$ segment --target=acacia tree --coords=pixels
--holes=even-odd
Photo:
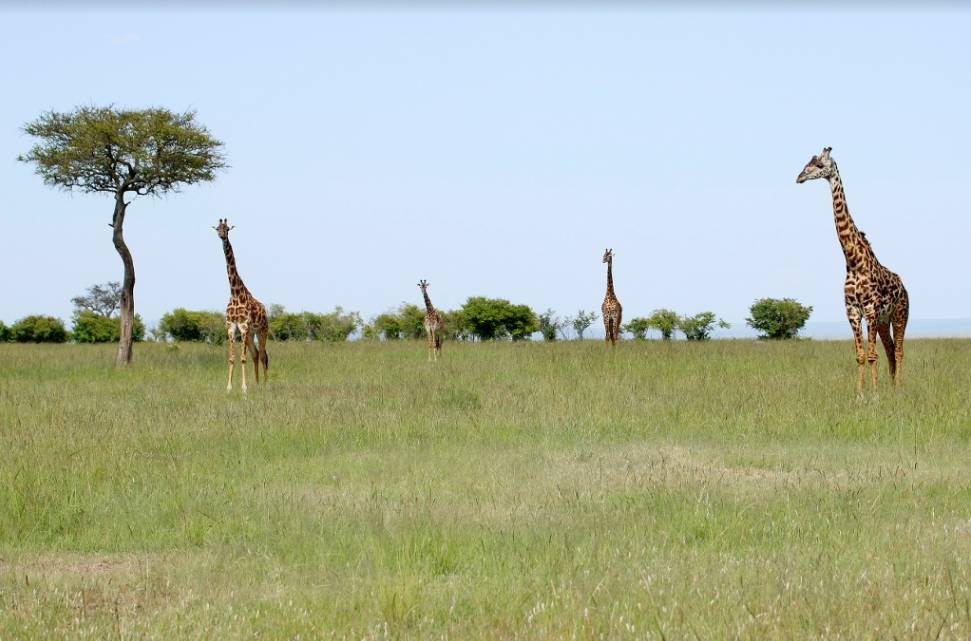
[[[577,340],[582,340],[584,333],[598,318],[596,312],[586,312],[580,309],[575,317],[567,317],[564,323],[573,328],[577,335]]]
[[[112,281],[103,285],[97,284],[88,288],[88,295],[75,297],[70,300],[79,310],[87,310],[104,317],[111,318],[120,305],[122,290],[120,282]]]
[[[122,368],[131,362],[133,337],[135,276],[132,256],[122,236],[128,196],[160,196],[181,191],[182,185],[214,180],[216,171],[226,168],[222,142],[214,139],[206,128],[196,122],[194,111],[177,114],[161,108],[138,110],[118,110],[110,105],[106,107],[79,107],[69,113],[50,112],[23,126],[23,132],[41,140],[26,154],[18,157],[19,162],[36,163],[36,173],[43,177],[45,184],[69,192],[110,194],[115,201],[111,225],[113,245],[125,264],[120,303],[120,337],[116,364]]]

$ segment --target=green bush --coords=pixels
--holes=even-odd
[[[78,343],[97,343],[116,342],[120,340],[120,316],[112,318],[87,310],[78,310],[74,311],[72,333],[74,341]],[[133,328],[133,340],[138,343],[144,339],[146,328],[139,315],[135,314]]]
[[[663,340],[671,340],[675,331],[680,329],[681,318],[676,312],[664,308],[654,310],[650,316],[645,318],[635,318],[623,326],[623,330],[634,334],[634,338],[645,339],[647,331],[654,330],[659,331]]]
[[[691,317],[685,316],[679,319],[678,327],[685,335],[688,340],[707,340],[716,325],[723,328],[730,328],[730,324],[720,319],[716,319],[714,312],[706,311]]]
[[[388,311],[374,318],[368,328],[364,329],[366,334],[386,340],[415,339],[421,339],[424,335],[424,324],[425,310],[414,304],[402,302],[397,309]],[[442,312],[446,325],[445,334],[449,336],[449,315],[454,312]]]
[[[374,318],[370,324],[368,331],[376,338],[380,338],[386,340],[401,340],[404,336],[401,320],[399,316],[393,312],[385,312]]]
[[[272,305],[268,320],[268,329],[270,337],[274,340],[296,340],[305,339],[307,334],[303,317],[299,314],[285,312],[283,305]]]
[[[509,337],[514,340],[528,339],[533,332],[539,331],[539,325],[532,309],[526,305],[514,305],[503,299],[490,299],[483,297],[469,297],[462,308],[468,323],[470,333],[482,340],[491,340],[499,338]]]
[[[422,339],[424,336],[424,322],[426,310],[414,304],[403,302],[398,308],[397,313],[403,338]]]
[[[680,325],[680,318],[676,312],[665,308],[661,308],[653,311],[650,317],[647,319],[653,329],[660,331],[663,340],[671,340],[675,330],[679,329]]]
[[[13,338],[16,342],[51,343],[63,343],[70,340],[70,333],[65,329],[63,319],[40,315],[32,315],[19,320],[10,328]]]
[[[358,329],[362,324],[359,314],[355,312],[346,313],[339,305],[331,314],[320,314],[306,311],[298,313],[288,313],[282,305],[271,305],[268,321],[270,334],[274,340],[319,340],[337,342],[343,342]]]
[[[537,317],[540,334],[541,333],[545,341],[556,341],[558,338],[558,333],[562,330],[564,323],[555,315],[555,311],[550,308],[547,311]]]
[[[442,312],[444,327],[444,338],[454,340],[471,340],[474,338],[471,327],[464,309],[457,309]]]
[[[308,312],[304,312],[308,328],[308,339],[336,342],[346,341],[363,324],[357,311],[345,313],[342,307],[336,306],[334,311],[328,314],[316,314]]]
[[[757,331],[762,332],[761,338],[780,339],[788,339],[795,338],[807,321],[813,308],[799,304],[795,299],[789,298],[782,299],[764,298],[756,300],[750,309],[751,317],[746,319],[746,323]]]
[[[227,340],[227,334],[224,314],[216,311],[189,311],[182,308],[178,308],[163,315],[159,323],[159,331],[164,332],[172,337],[175,341],[198,342],[208,342],[214,344],[221,344]]]
[[[12,342],[14,341],[12,330],[1,321],[0,322],[0,343],[7,342]]]
[[[634,338],[643,340],[647,338],[646,334],[649,330],[654,329],[647,318],[639,317],[631,320],[622,326],[623,331],[633,334]]]

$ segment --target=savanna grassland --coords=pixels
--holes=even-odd
[[[270,343],[271,386],[241,391],[225,391],[226,349],[199,345],[138,344],[130,371],[114,370],[115,346],[0,346],[0,639],[13,638],[654,638],[968,638],[971,625],[971,340],[908,340],[902,390],[892,392],[881,353],[880,394],[857,397],[853,348],[849,342],[625,341],[612,354],[598,341],[558,343],[446,343],[442,360],[427,363],[424,342]]]

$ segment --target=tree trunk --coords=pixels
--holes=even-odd
[[[120,337],[116,363],[116,367],[124,368],[130,365],[132,356],[134,313],[134,292],[135,278],[133,261],[123,237],[123,226],[125,213],[127,205],[124,201],[124,191],[119,190],[117,194],[113,219],[113,242],[115,247],[122,259],[124,266],[124,276],[121,296],[120,313]]]

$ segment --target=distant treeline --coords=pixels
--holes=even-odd
[[[528,305],[511,303],[504,299],[471,297],[457,310],[441,311],[445,326],[444,335],[447,340],[528,340],[537,332],[545,341],[580,338],[598,318],[597,313],[581,311],[561,319],[552,309],[537,315]],[[271,304],[268,310],[269,339],[277,341],[319,341],[342,342],[354,337],[366,340],[403,340],[423,338],[425,309],[404,301],[398,307],[364,321],[358,312],[347,312],[339,305],[330,313],[288,312],[283,305]],[[71,331],[60,318],[38,315],[22,318],[9,327],[0,321],[0,342],[102,343],[119,341],[121,320],[108,310],[79,309],[73,313]],[[134,340],[202,342],[220,345],[228,340],[224,313],[220,311],[194,311],[178,308],[163,315],[157,326],[146,328],[139,315],[135,315]],[[657,309],[650,316],[633,318],[621,328],[636,339],[646,339],[649,331],[657,331],[662,339],[670,341],[678,331],[688,340],[707,340],[716,327],[731,327],[709,310],[689,317],[666,309]],[[760,299],[751,306],[752,318],[746,319],[748,325],[762,332],[765,338],[793,338],[805,323],[812,309],[792,300]]]

